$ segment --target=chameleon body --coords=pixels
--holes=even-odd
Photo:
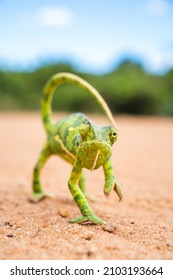
[[[106,103],[97,91],[87,82],[75,75],[68,73],[60,73],[53,76],[48,82],[45,87],[42,103],[42,113],[43,121],[47,134],[47,139],[35,166],[33,174],[33,185],[32,200],[36,202],[49,195],[42,187],[40,179],[40,173],[43,166],[47,160],[51,155],[58,155],[72,164],[73,166],[68,182],[68,187],[82,215],[81,216],[70,221],[72,223],[80,223],[89,221],[95,224],[103,224],[105,222],[96,216],[88,203],[85,187],[85,179],[83,173],[83,169],[86,168],[90,170],[93,170],[103,166],[105,176],[104,193],[108,197],[113,188],[121,200],[122,198],[122,193],[121,188],[115,177],[111,161],[112,146],[117,138],[117,129],[112,115]],[[95,99],[109,119],[111,124],[101,127],[96,125],[83,114],[81,113],[75,113],[68,116],[53,125],[51,118],[51,103],[54,91],[61,83],[72,83],[87,90]]]

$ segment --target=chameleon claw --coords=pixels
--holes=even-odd
[[[48,197],[49,198],[50,198],[54,195],[53,194],[46,192],[33,192],[31,197],[30,200],[30,201],[35,203],[40,201]]]
[[[79,224],[87,222],[92,222],[94,224],[106,224],[106,222],[94,215],[95,216],[81,216],[77,218],[70,220],[69,223],[81,223]]]
[[[114,190],[117,194],[119,198],[120,202],[121,201],[123,197],[123,193],[120,185],[119,184],[115,184],[114,186]]]
[[[104,190],[104,194],[108,199],[110,195],[110,194],[111,193]]]
[[[114,184],[112,184],[111,187],[106,187],[105,185],[104,190],[104,194],[108,199],[114,186]]]

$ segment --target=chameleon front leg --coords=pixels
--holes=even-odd
[[[41,170],[48,159],[50,157],[51,153],[47,145],[48,144],[46,144],[41,152],[37,162],[34,169],[33,174],[33,184],[32,186],[33,190],[32,194],[31,201],[36,202],[37,202],[46,197],[51,195],[49,193],[45,192],[41,184],[40,178],[40,174]]]
[[[82,191],[85,196],[86,194],[86,190],[85,177],[83,171],[81,171],[81,172],[78,185],[79,185],[80,190]]]
[[[81,190],[87,199],[89,199],[89,200],[94,202],[95,200],[96,202],[96,198],[91,195],[87,193],[86,189],[85,178],[83,171],[82,170],[80,177],[78,185],[79,184],[80,191]]]
[[[114,188],[114,190],[117,194],[120,200],[123,198],[123,195],[121,187],[114,174],[111,160],[110,160],[105,164],[103,166],[105,177],[104,193],[107,197],[111,194],[110,193]]]
[[[95,224],[105,224],[105,222],[96,216],[86,200],[85,196],[81,190],[78,185],[79,180],[81,175],[82,169],[78,163],[77,161],[76,161],[72,170],[68,183],[69,189],[80,211],[82,215],[82,216],[79,217],[71,220],[68,222],[73,223],[81,223],[83,222],[90,221]]]

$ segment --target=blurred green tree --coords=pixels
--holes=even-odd
[[[107,102],[113,113],[138,114],[148,114],[173,115],[173,70],[171,70],[163,76],[149,74],[145,71],[140,63],[135,63],[129,60],[123,60],[117,69],[105,75],[93,75],[86,73],[77,72],[70,64],[65,64],[61,63],[57,64],[46,64],[32,72],[14,72],[1,69],[0,72],[0,110],[39,110],[43,87],[46,82],[53,74],[66,71],[79,75],[93,85],[101,94]],[[53,100],[53,110],[66,111],[98,112],[98,107],[90,96],[84,91],[72,85],[63,85],[58,88]]]

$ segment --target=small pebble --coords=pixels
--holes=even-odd
[[[7,233],[7,237],[12,238],[14,237],[14,234],[13,233],[9,233],[8,235]]]
[[[3,223],[5,224],[3,225],[7,226],[12,227],[13,225],[11,222],[7,221]]]
[[[63,208],[61,208],[61,210],[60,208],[58,212],[61,217],[65,218],[69,216],[69,211],[67,209]]]
[[[111,225],[105,225],[103,228],[103,230],[109,232],[109,233],[113,233],[115,231],[116,227],[117,226]]]
[[[87,233],[84,235],[84,239],[90,241],[93,236],[93,234],[91,233]]]
[[[94,248],[90,248],[86,253],[87,256],[90,257],[96,253],[97,249],[98,248],[92,247]]]

